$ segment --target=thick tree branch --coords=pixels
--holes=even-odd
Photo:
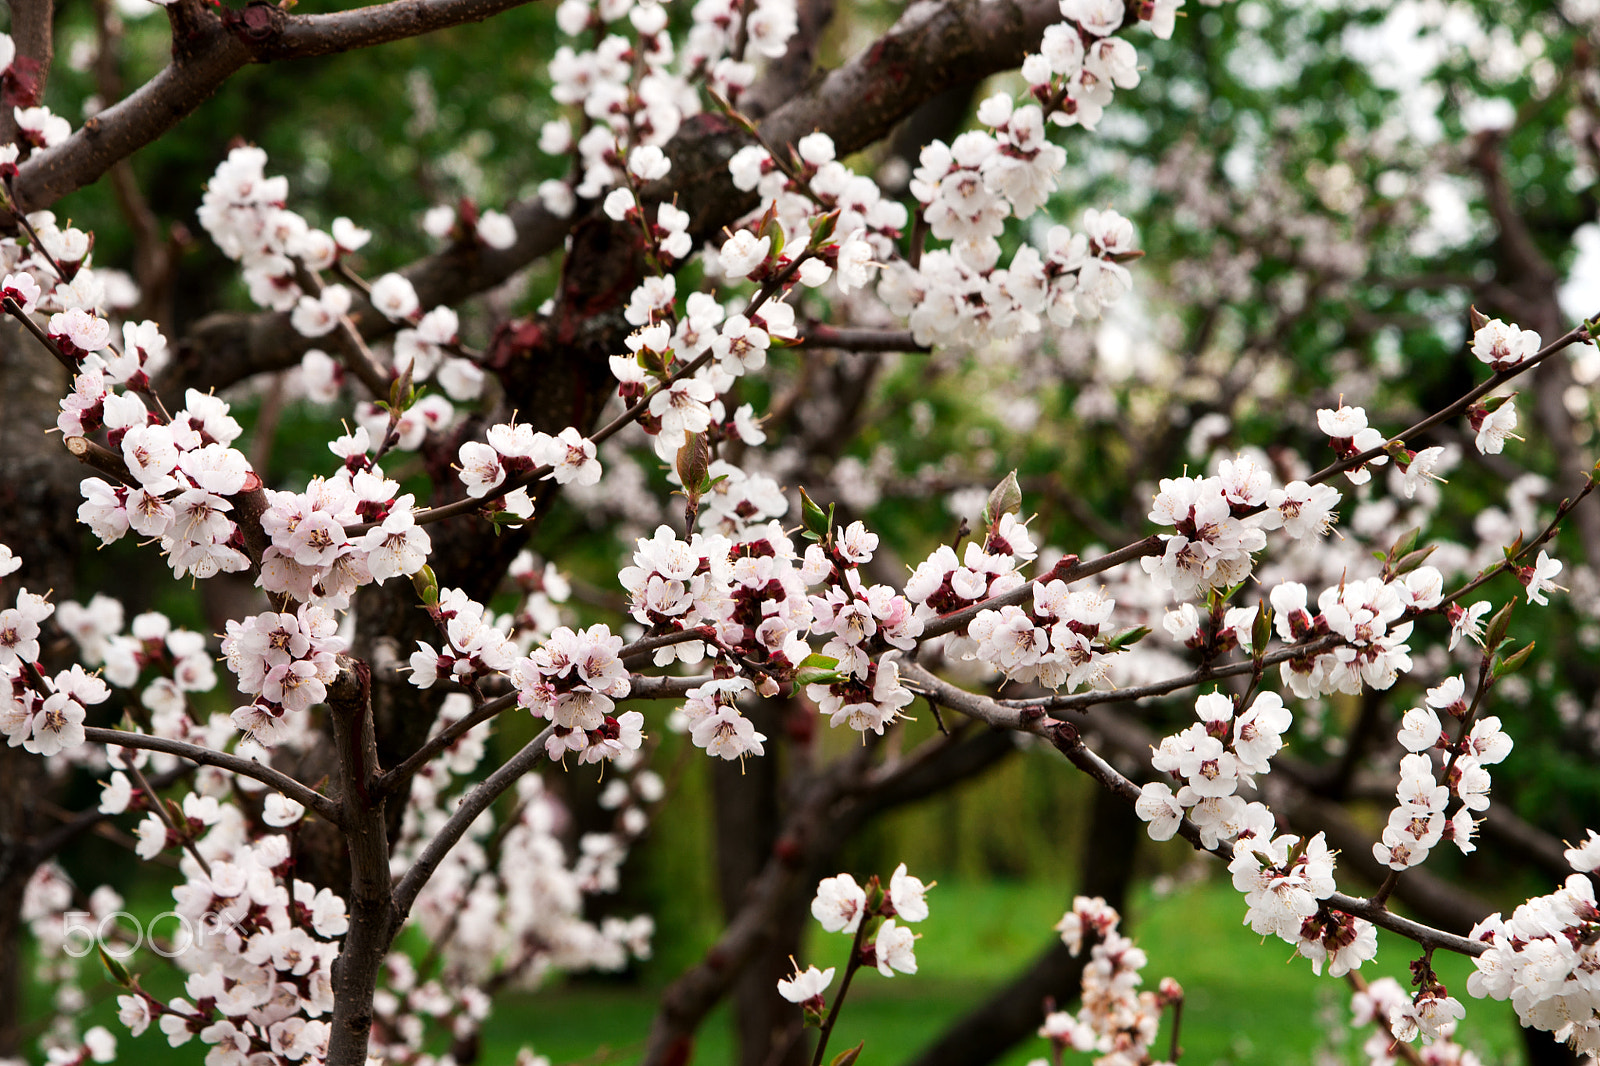
[[[968,83],[1018,64],[1028,49],[1036,47],[1045,27],[1060,19],[1059,5],[1042,0],[1000,6],[982,0],[925,1],[911,6],[896,25],[868,49],[774,111],[760,126],[764,140],[786,145],[817,129],[831,134],[842,156],[873,143],[932,94],[954,83]],[[212,315],[201,321],[181,344],[179,358],[166,376],[175,386],[224,387],[254,374],[293,366],[315,343],[294,333],[286,314],[261,312]],[[401,271],[413,284],[423,305],[452,304],[500,283],[522,267],[558,249],[578,220],[557,219],[534,202],[507,209],[517,229],[516,245],[501,251],[461,245],[419,261]],[[735,190],[726,171],[726,160],[750,139],[719,116],[702,115],[688,122],[667,148],[676,165],[668,179],[649,190],[650,200],[677,200],[690,213],[694,232],[712,234],[754,206],[752,195]],[[393,333],[395,327],[358,298],[351,316],[368,340]]]
[[[372,46],[471,21],[481,21],[528,0],[392,0],[388,3],[324,15],[294,16],[262,4],[245,10],[260,13],[260,26],[245,16],[233,16],[233,27],[209,12],[200,16],[189,39],[174,40],[174,61],[132,94],[93,117],[57,147],[30,157],[20,168],[16,181],[17,204],[25,211],[43,210],[65,195],[94,182],[118,162],[165,133],[215,92],[230,76],[249,63],[324,55]],[[48,0],[30,0],[30,5],[49,9]]]
[[[331,1066],[366,1066],[373,1018],[373,1001],[377,980],[397,925],[390,887],[389,852],[383,797],[374,793],[372,785],[378,767],[371,701],[371,670],[365,662],[346,659],[328,692],[328,709],[339,767],[340,799],[351,872],[348,894],[349,927],[331,972],[334,999],[327,1063]]]

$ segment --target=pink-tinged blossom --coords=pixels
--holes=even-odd
[[[896,971],[909,974],[917,973],[917,964],[914,953],[916,935],[909,929],[897,923],[894,918],[886,919],[879,929],[873,946],[877,968],[883,976],[892,977]]]
[[[832,967],[825,970],[820,970],[812,964],[804,973],[797,971],[792,978],[778,980],[777,990],[784,999],[795,1004],[804,1004],[811,1001],[816,1001],[820,1004],[822,995],[831,983],[836,969]]]
[[[1474,443],[1481,454],[1499,454],[1503,451],[1506,439],[1523,440],[1514,431],[1519,421],[1513,400],[1508,399],[1492,412],[1485,412],[1481,405],[1475,405],[1469,412],[1469,422],[1474,432]]]
[[[834,877],[824,879],[819,883],[816,895],[811,905],[811,912],[826,932],[841,932],[851,936],[855,933],[864,915],[866,900],[865,892],[848,873],[842,873]]]
[[[1543,341],[1537,332],[1526,330],[1494,318],[1477,330],[1473,338],[1472,352],[1481,361],[1487,364],[1497,373],[1518,365],[1538,352]]]
[[[416,316],[420,310],[420,303],[414,287],[408,279],[396,273],[387,273],[372,283],[370,297],[373,307],[391,321],[404,321]]]

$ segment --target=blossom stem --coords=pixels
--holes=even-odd
[[[207,877],[212,876],[209,864],[197,849],[193,834],[184,827],[180,828],[177,824],[168,808],[146,777],[135,760],[125,760],[127,768],[149,801],[152,808],[194,858]]]
[[[7,176],[5,180],[6,191],[14,209],[16,219],[31,240],[35,249],[49,264],[59,280],[64,283],[68,282],[67,273],[51,252],[47,249],[29,220],[25,211],[21,209],[16,196],[14,185],[14,176]]]
[[[845,973],[837,996],[821,1029],[817,1046],[812,1059],[812,1066],[818,1066],[822,1063],[827,1046],[855,973],[860,968],[864,942],[870,916],[863,914],[853,940]]]
[[[346,366],[362,382],[375,398],[382,400],[389,396],[390,376],[381,368],[347,313],[340,313],[337,328],[346,350]],[[319,272],[305,267],[303,263],[296,261],[312,295],[320,300],[325,289]]]
[[[76,376],[80,369],[76,361],[64,354],[59,347],[39,325],[33,320],[32,316],[26,313],[13,297],[7,296],[4,299],[4,310],[19,321],[56,359],[71,375]]]
[[[1494,578],[1550,541],[1559,531],[1560,525],[1571,511],[1595,489],[1597,483],[1591,476],[1576,496],[1562,502],[1553,518],[1540,535],[1529,542],[1516,554],[1495,564],[1460,588],[1442,598],[1438,606],[1442,608],[1458,600]]]

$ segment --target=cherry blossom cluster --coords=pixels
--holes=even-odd
[[[1489,946],[1475,961],[1475,972],[1468,977],[1468,993],[1479,998],[1510,999],[1522,1025],[1551,1032],[1581,1054],[1594,1055],[1600,1048],[1600,987],[1595,976],[1600,968],[1596,945],[1600,940],[1600,911],[1596,905],[1593,876],[1600,867],[1600,838],[1590,829],[1586,841],[1564,853],[1576,873],[1555,893],[1531,899],[1516,908],[1508,919],[1496,913],[1476,925],[1469,936]]]
[[[629,598],[630,612],[635,621],[656,631],[686,631],[707,625],[716,626],[725,616],[731,570],[731,541],[723,535],[694,533],[686,540],[680,540],[669,526],[662,525],[651,538],[638,538],[632,565],[621,570],[618,577]],[[707,651],[704,641],[687,640],[656,649],[653,662],[660,667],[677,660],[692,664],[700,661]]]
[[[813,573],[808,565],[799,565],[793,542],[777,520],[748,524],[737,520],[740,515],[761,516],[765,511],[741,507],[735,502],[742,496],[761,494],[743,491],[737,481],[717,506],[724,517],[704,523],[715,528],[730,529],[732,543],[725,602],[715,628],[719,646],[750,662],[761,664],[769,676],[788,679],[811,652],[806,636],[816,628],[817,606],[807,594],[807,578]],[[747,490],[757,481],[751,477],[742,483]]]
[[[729,161],[730,176],[738,189],[759,194],[761,207],[745,219],[744,227],[723,244],[720,264],[727,277],[746,277],[758,264],[780,269],[788,263],[769,257],[771,237],[756,238],[752,230],[765,230],[768,217],[778,225],[784,248],[811,247],[813,230],[827,214],[838,213],[829,225],[842,238],[812,248],[818,254],[800,265],[802,283],[814,288],[827,280],[831,267],[841,294],[867,286],[878,264],[892,256],[910,218],[906,206],[884,195],[877,182],[854,171],[838,159],[833,139],[820,131],[799,138],[790,157],[782,167],[765,147],[753,144],[740,149]],[[751,248],[761,248],[762,259],[754,263],[748,261]]]
[[[756,730],[753,723],[740,712],[737,702],[742,694],[753,691],[754,686],[748,679],[736,677],[715,678],[689,691],[683,705],[675,711],[668,725],[681,732],[687,731],[695,745],[705,750],[711,756],[732,760],[748,755],[764,756],[767,736]]]
[[[1420,566],[1403,577],[1387,581],[1379,576],[1353,580],[1325,589],[1318,597],[1315,617],[1307,609],[1307,588],[1293,581],[1274,586],[1270,594],[1277,634],[1286,642],[1303,642],[1327,635],[1337,636],[1341,641],[1329,651],[1295,657],[1280,664],[1281,681],[1302,699],[1335,692],[1360,693],[1364,687],[1386,689],[1411,668],[1409,640],[1413,627],[1407,612],[1434,608],[1443,597],[1442,576],[1434,566]]]
[[[1376,979],[1352,995],[1352,1023],[1358,1026],[1373,1025],[1374,1031],[1361,1048],[1373,1066],[1390,1066],[1395,1060],[1396,1039],[1413,1040],[1419,1032],[1431,1032],[1431,1040],[1415,1054],[1424,1066],[1480,1066],[1481,1061],[1477,1055],[1454,1040],[1458,1017],[1438,995],[1428,996],[1420,1012],[1395,978],[1385,977]]]
[[[253,697],[252,702],[233,711],[232,722],[263,744],[272,745],[285,725],[286,715],[303,713],[326,699],[327,687],[339,673],[338,656],[348,649],[348,642],[337,635],[338,623],[331,613],[317,604],[302,604],[295,613],[265,612],[239,622],[229,620],[221,646],[229,669],[236,675],[238,691]]]
[[[1124,13],[1098,0],[1062,0],[1063,22],[1047,28],[1039,54],[1027,56],[1022,69],[1029,86],[1029,101],[1020,105],[1003,93],[987,98],[977,116],[987,130],[968,131],[949,144],[937,140],[923,148],[910,186],[931,234],[951,247],[926,251],[915,264],[899,258],[887,264],[877,292],[893,312],[906,318],[917,342],[976,344],[1040,331],[1044,319],[1066,327],[1080,318],[1097,318],[1132,287],[1124,262],[1137,257],[1131,223],[1114,211],[1087,210],[1079,233],[1057,225],[1048,232],[1045,254],[1025,243],[1002,269],[998,239],[1007,218],[1028,219],[1048,200],[1066,163],[1066,152],[1046,139],[1046,124],[1095,128],[1116,87],[1131,88],[1140,82],[1135,46],[1113,34],[1123,26]],[[1176,4],[1165,2],[1138,8],[1158,36],[1170,36]]]
[[[1256,509],[1268,504],[1270,476],[1250,462],[1228,463],[1219,477],[1162,479],[1148,518],[1156,524],[1175,528],[1175,534],[1163,535],[1165,549],[1161,555],[1142,558],[1140,563],[1159,588],[1169,589],[1182,600],[1204,590],[1237,585],[1250,575],[1253,564],[1252,554],[1266,547],[1265,527],[1275,509],[1256,517]]]
[[[848,872],[820,880],[810,911],[825,931],[855,937],[846,972],[851,975],[860,966],[874,966],[884,977],[893,977],[895,972],[915,974],[918,968],[913,946],[917,937],[904,923],[917,923],[929,917],[926,892],[934,886],[908,874],[906,864],[900,863],[885,888],[874,875],[863,889]],[[778,992],[788,1001],[801,1005],[810,1024],[821,1024],[826,1005],[824,995],[836,970],[832,966],[824,971],[813,965],[801,972],[796,964],[794,976],[778,981]],[[842,1007],[842,998],[833,1005],[834,1015]]]
[[[651,921],[647,916],[591,922],[583,918],[584,897],[617,888],[617,868],[627,853],[623,842],[645,831],[642,813],[628,796],[650,804],[662,798],[660,778],[636,768],[637,753],[630,751],[615,760],[608,804],[621,809],[619,832],[584,834],[576,858],[569,859],[560,834],[569,814],[536,774],[518,779],[515,808],[501,823],[487,813],[471,825],[461,843],[449,852],[417,898],[413,913],[445,962],[439,983],[424,992],[404,953],[390,954],[388,995],[379,995],[385,1013],[399,1020],[412,1013],[403,1002],[423,994],[459,1001],[475,994],[486,980],[535,989],[552,968],[620,970],[631,957],[648,958]],[[461,787],[468,784],[486,749],[482,730],[465,733],[438,758],[419,771],[405,811],[391,866],[394,875],[402,876],[453,809]],[[455,723],[471,710],[470,698],[460,692],[445,696],[433,733]],[[387,1042],[412,1041],[408,1022],[385,1026]],[[473,1027],[480,1018],[459,1019],[454,1024]]]
[[[22,746],[25,750],[48,757],[83,744],[86,707],[109,699],[110,687],[96,674],[89,674],[78,663],[47,678],[39,669],[41,624],[56,611],[46,598],[19,588],[14,606],[0,611],[0,730],[10,747]],[[14,572],[22,563],[8,552],[0,564],[0,574]]]
[[[924,623],[939,616],[950,614],[1021,587],[1026,582],[1017,565],[1032,558],[1033,547],[1030,540],[1014,554],[1009,545],[992,552],[975,541],[969,541],[960,556],[951,546],[941,545],[915,569],[905,585],[905,594]],[[952,649],[963,656],[976,653],[977,641],[970,637],[958,637],[951,642]]]
[[[210,829],[192,843],[197,856],[184,856],[185,881],[173,890],[174,910],[197,932],[189,948],[173,956],[188,973],[183,995],[163,1001],[130,982],[129,993],[118,997],[119,1018],[136,1037],[154,1022],[175,1048],[196,1037],[212,1047],[210,1056],[221,1062],[243,1063],[260,1052],[295,1060],[326,1054],[333,997],[331,970],[349,923],[343,899],[327,888],[319,889],[292,877],[290,837],[280,833],[252,834],[238,807],[210,802]]]
[[[71,394],[63,401],[58,426],[68,436],[81,436],[104,426],[108,442],[126,464],[132,485],[114,485],[99,478],[85,478],[79,486],[84,497],[78,516],[105,543],[113,543],[131,529],[140,536],[158,539],[176,576],[208,577],[220,572],[237,572],[250,568],[239,528],[231,517],[237,495],[260,486],[244,454],[230,445],[242,432],[226,401],[188,389],[185,408],[175,412],[170,421],[151,413],[136,392],[112,393],[97,370],[78,374]]]
[[[505,628],[480,604],[473,600],[462,590],[445,588],[438,591],[436,602],[427,608],[448,642],[442,652],[419,639],[418,650],[410,654],[411,682],[419,688],[429,688],[442,679],[470,687],[481,678],[510,671],[518,659],[518,653]]]
[[[583,110],[585,133],[575,141],[570,123],[564,118],[544,124],[539,147],[548,154],[576,153],[582,178],[575,187],[552,179],[538,189],[545,207],[563,218],[572,212],[576,197],[600,200],[608,189],[634,182],[659,178],[654,161],[636,164],[629,162],[641,148],[659,148],[671,139],[685,119],[701,111],[696,82],[733,101],[753,82],[756,71],[747,55],[782,56],[798,24],[793,0],[764,0],[749,6],[725,0],[702,0],[692,8],[692,24],[680,53],[669,31],[666,7],[654,0],[599,0],[565,0],[557,10],[557,22],[565,34],[595,43],[579,50],[562,44],[549,64],[554,100]]]
[[[287,178],[265,175],[267,155],[257,146],[234,148],[213,174],[198,212],[201,224],[224,254],[239,262],[251,297],[261,307],[289,313],[292,328],[307,338],[325,337],[346,324],[355,295],[344,284],[316,284],[309,292],[297,271],[304,270],[314,277],[362,249],[372,235],[345,217],[336,218],[327,232],[310,226],[305,218],[286,207],[289,192]],[[479,397],[485,377],[481,366],[465,357],[458,344],[459,316],[447,306],[424,309],[410,280],[393,272],[373,281],[368,296],[374,308],[388,320],[405,324],[393,341],[394,373],[408,371],[414,384],[434,378],[455,401]],[[343,376],[336,363],[321,349],[311,349],[303,359],[303,372],[312,393],[331,400]],[[472,237],[492,248],[507,248],[516,242],[515,228],[505,214],[486,210],[477,221]],[[435,396],[424,409],[448,421],[453,412],[445,398]],[[362,424],[379,420],[368,408]],[[405,439],[398,446],[410,450],[417,444]],[[408,425],[404,438],[416,431]]]
[[[1472,851],[1473,813],[1487,810],[1490,776],[1486,767],[1502,762],[1514,745],[1496,716],[1476,717],[1469,712],[1462,678],[1457,674],[1428,691],[1424,706],[1410,709],[1404,715],[1398,739],[1410,754],[1402,758],[1396,808],[1392,811],[1381,841],[1373,846],[1376,858],[1396,870],[1421,863],[1430,849],[1442,839],[1451,839],[1464,854]],[[1440,724],[1439,710],[1462,723],[1460,739],[1451,741]],[[1436,771],[1430,756],[1435,750],[1450,756],[1441,774]],[[1447,806],[1453,802],[1459,805],[1447,820]]]
[[[1077,1013],[1061,1010],[1049,1012],[1037,1034],[1051,1042],[1055,1062],[1066,1049],[1099,1055],[1095,1062],[1104,1066],[1130,1062],[1151,1062],[1150,1046],[1155,1042],[1162,1013],[1168,1007],[1182,1003],[1183,991],[1172,978],[1163,978],[1157,991],[1139,990],[1147,957],[1134,941],[1117,931],[1121,916],[1100,897],[1076,896],[1073,905],[1056,927],[1068,949],[1077,957],[1088,944],[1091,952],[1083,971],[1081,1004]]]
[[[77,1063],[85,1061],[81,1052],[91,1046],[94,1061],[110,1061],[102,1056],[115,1049],[115,1038],[99,1025],[81,1033],[77,1022],[90,1008],[76,960],[65,949],[74,936],[81,940],[85,930],[81,924],[69,928],[66,912],[77,908],[85,912],[97,931],[105,921],[106,937],[114,951],[127,951],[121,937],[125,931],[112,916],[125,909],[125,899],[107,884],[89,891],[86,899],[68,875],[55,861],[48,861],[36,867],[23,889],[20,916],[37,944],[33,978],[42,987],[50,987],[56,1016],[40,1042],[48,1062]]]
[[[216,682],[215,662],[202,634],[172,624],[165,614],[151,611],[139,614],[124,626],[125,610],[119,599],[97,592],[85,606],[71,599],[61,603],[55,617],[57,625],[73,638],[85,665],[99,668],[107,682],[116,688],[140,689],[139,700],[156,720],[183,713],[187,695],[212,691]]]
[[[1261,803],[1247,803],[1237,793],[1241,787],[1254,788],[1254,776],[1270,772],[1269,760],[1280,750],[1293,717],[1276,692],[1260,692],[1244,711],[1238,714],[1235,699],[1218,691],[1198,697],[1194,710],[1199,721],[1177,734],[1164,738],[1151,759],[1156,770],[1182,783],[1176,795],[1165,781],[1146,783],[1136,808],[1141,817],[1150,822],[1152,839],[1169,840],[1185,815],[1196,823],[1209,847],[1245,831],[1262,832],[1271,825],[1271,815]]]
[[[486,442],[465,442],[459,448],[460,479],[472,498],[490,497],[508,478],[529,474],[541,467],[551,468],[545,476],[563,484],[594,485],[602,476],[601,464],[595,460],[596,446],[570,426],[554,437],[513,423],[491,426],[486,433]],[[520,486],[512,493],[506,493],[506,509],[525,519],[533,513],[525,487]]]
[[[1085,685],[1097,686],[1107,682],[1108,657],[1104,646],[1095,646],[1104,625],[1110,620],[1115,604],[1096,589],[1070,590],[1064,581],[1035,582],[1032,612],[1017,606],[981,611],[969,626],[968,636],[979,645],[969,656],[999,669],[1008,681],[1033,682],[1055,690],[1066,684],[1069,692]]]
[[[808,549],[804,573],[823,582],[822,593],[812,597],[815,633],[833,635],[823,649],[853,673],[865,667],[867,659],[866,644],[882,630],[885,642],[903,650],[912,648],[922,629],[922,620],[914,615],[910,605],[887,585],[864,587],[858,566],[871,560],[880,539],[857,520],[841,532],[830,551],[817,544]]]
[[[432,545],[428,532],[415,523],[413,494],[398,495],[399,485],[374,465],[354,470],[365,458],[366,433],[362,430],[329,446],[338,454],[347,454],[358,462],[348,462],[334,476],[313,478],[303,492],[265,489],[268,505],[260,518],[261,528],[271,540],[262,556],[260,585],[269,592],[285,594],[300,602],[315,602],[339,611],[347,608],[357,587],[421,571]],[[377,523],[363,534],[353,535],[346,528],[365,522]]]
[[[599,624],[579,632],[561,626],[529,656],[517,659],[510,672],[520,705],[552,723],[553,729],[546,748],[552,759],[558,761],[568,752],[577,752],[580,762],[592,762],[614,757],[622,751],[638,749],[642,739],[643,715],[632,711],[614,717],[615,700],[627,697],[631,687],[629,674],[618,655],[624,644],[605,624]]]

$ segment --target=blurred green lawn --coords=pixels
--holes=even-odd
[[[1349,1030],[1349,988],[1344,982],[1314,976],[1305,960],[1290,961],[1286,944],[1262,941],[1241,924],[1245,904],[1224,879],[1183,886],[1166,896],[1141,895],[1128,931],[1147,952],[1146,987],[1169,975],[1182,983],[1187,997],[1181,1039],[1184,1066],[1334,1062],[1365,1063],[1357,1048],[1369,1033]],[[942,881],[929,895],[932,914],[919,928],[918,974],[890,979],[862,973],[855,983],[831,1046],[838,1051],[865,1040],[863,1060],[884,1065],[907,1061],[942,1028],[1003,983],[1008,975],[1048,945],[1066,902],[1055,885],[1032,883],[953,884]],[[649,1024],[654,1002],[641,990],[564,988],[504,1005],[486,1029],[486,1063],[509,1063],[521,1041],[558,1063],[633,1063]],[[1466,997],[1467,961],[1441,955],[1434,960],[1443,981],[1469,1008],[1461,1038],[1487,1063],[1520,1061],[1520,1045],[1509,1005]],[[732,1061],[731,1031],[725,1012],[719,1012],[702,1031],[695,1062],[716,1064]],[[1408,983],[1409,942],[1384,935],[1376,969],[1363,968],[1369,979],[1386,974]],[[844,937],[813,937],[810,962],[836,965],[846,946]],[[1030,1040],[1001,1061],[1018,1066],[1047,1053],[1043,1040]],[[1164,1027],[1158,1047],[1164,1052],[1168,1036]]]
[[[1348,985],[1313,976],[1305,960],[1290,961],[1286,945],[1262,941],[1241,925],[1243,901],[1224,880],[1216,877],[1157,896],[1147,890],[1137,898],[1127,929],[1147,952],[1146,986],[1172,975],[1188,994],[1181,1040],[1184,1066],[1364,1062],[1357,1050],[1366,1033],[1348,1030]],[[836,1051],[865,1040],[864,1062],[886,1065],[905,1061],[947,1024],[1003,983],[1007,976],[1048,944],[1066,901],[1059,886],[1037,882],[941,883],[930,893],[931,917],[919,927],[918,975],[884,979],[873,973],[860,974],[834,1038]],[[654,1010],[656,989],[640,985],[580,978],[533,994],[504,997],[486,1027],[482,1059],[485,1066],[508,1066],[524,1043],[556,1063],[621,1064],[636,1062]],[[1509,1006],[1465,996],[1466,960],[1442,956],[1434,960],[1444,981],[1469,1009],[1461,1038],[1487,1063],[1520,1061],[1519,1045]],[[154,1031],[135,1041],[121,1036],[120,1061],[127,1063],[199,1062],[203,1054],[197,1043],[173,1052]],[[725,1011],[719,1011],[702,1030],[694,1061],[718,1065],[732,1060],[731,1031]],[[1369,978],[1387,973],[1405,982],[1406,964],[1414,956],[1405,942],[1387,936],[1381,943],[1377,970],[1363,969]],[[816,934],[810,947],[812,962],[837,965],[847,945],[845,937]],[[118,1031],[105,987],[88,991],[98,1003],[91,1018]],[[1017,1066],[1045,1053],[1043,1041],[1030,1040],[1002,1061]],[[33,989],[32,1004],[37,1009],[46,999],[43,989]]]

